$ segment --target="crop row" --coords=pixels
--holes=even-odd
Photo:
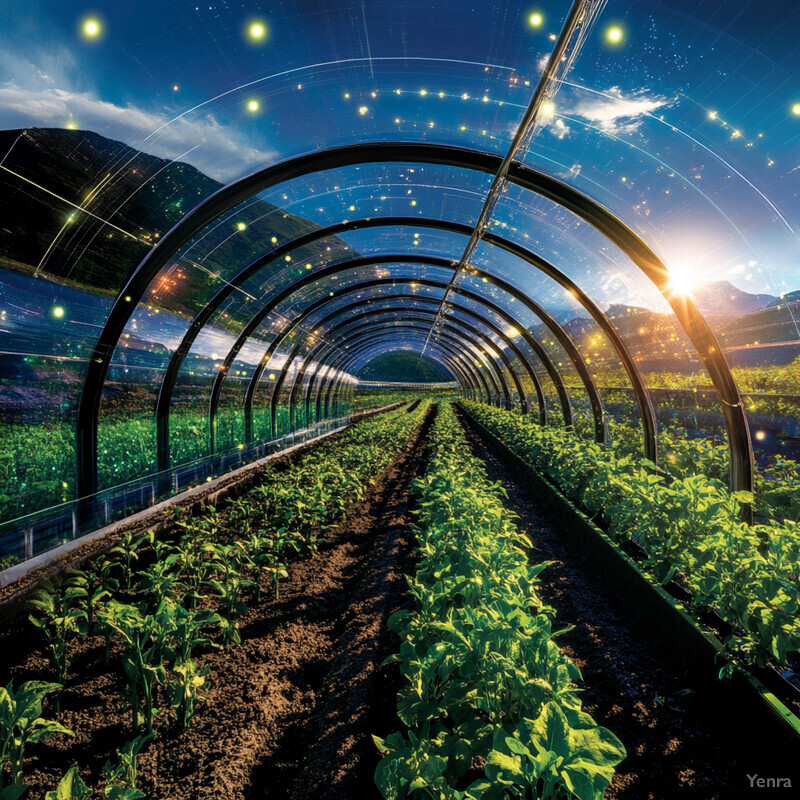
[[[414,483],[420,506],[417,532],[419,560],[416,575],[408,580],[414,609],[397,611],[388,623],[401,639],[399,653],[391,659],[398,663],[405,682],[398,696],[398,715],[408,730],[374,741],[383,755],[374,779],[386,799],[433,798],[440,800],[500,800],[517,797],[546,800],[569,797],[591,800],[601,799],[617,765],[626,754],[620,741],[581,710],[578,685],[580,671],[556,646],[553,609],[543,604],[536,592],[537,577],[547,564],[529,565],[526,553],[532,543],[515,527],[513,514],[503,506],[504,490],[489,481],[482,463],[469,453],[467,441],[450,405],[441,404],[430,436],[430,461],[425,476]]]
[[[360,497],[420,424],[427,410],[425,403],[409,414],[403,409],[358,423],[338,438],[318,444],[287,467],[266,466],[259,486],[227,505],[223,513],[207,505],[200,516],[180,519],[176,536],[156,540],[152,534],[124,536],[108,555],[95,560],[87,569],[46,584],[33,599],[31,619],[46,638],[57,683],[27,682],[15,690],[10,683],[0,696],[0,774],[0,800],[16,800],[26,790],[23,781],[24,751],[28,744],[56,734],[71,734],[59,722],[41,717],[46,695],[54,694],[56,714],[77,636],[95,637],[94,646],[104,648],[106,668],[115,666],[123,683],[132,741],[118,754],[126,769],[110,767],[103,796],[131,800],[145,796],[135,786],[135,755],[154,734],[164,729],[189,727],[210,685],[210,667],[198,660],[198,649],[221,648],[240,642],[239,621],[266,592],[277,594],[293,558],[315,552],[327,529]],[[63,776],[64,792],[82,782],[76,767]],[[172,711],[172,724],[163,713],[157,718],[159,705]],[[90,797],[74,791],[65,797]],[[166,721],[155,729],[156,718]]]
[[[560,488],[567,496],[600,521],[610,537],[618,543],[635,542],[643,549],[645,566],[660,584],[677,581],[691,594],[693,611],[716,613],[733,631],[724,641],[731,652],[748,663],[785,665],[788,658],[800,652],[800,525],[790,521],[752,526],[741,520],[741,504],[753,501],[749,492],[730,492],[720,480],[699,475],[673,479],[655,472],[650,462],[628,455],[622,456],[612,447],[586,441],[568,430],[542,427],[523,415],[470,402],[461,402],[466,411],[524,461]]]

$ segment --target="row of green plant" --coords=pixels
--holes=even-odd
[[[731,492],[720,480],[701,475],[673,478],[657,473],[649,461],[618,452],[613,445],[599,445],[581,438],[568,430],[542,427],[523,415],[470,402],[461,402],[466,411],[485,428],[602,524],[610,537],[619,544],[631,540],[643,548],[645,565],[656,581],[664,585],[674,578],[690,592],[692,610],[716,612],[734,630],[724,641],[732,653],[747,663],[783,665],[800,650],[800,525],[791,521],[752,526],[742,521],[742,505],[753,501],[750,492]]]
[[[450,405],[441,405],[430,435],[430,460],[425,476],[414,483],[420,507],[417,535],[419,560],[415,576],[408,581],[414,609],[395,612],[388,625],[401,638],[399,653],[390,660],[397,663],[405,681],[398,697],[398,715],[408,730],[374,741],[383,755],[374,777],[385,799],[428,798],[439,800],[502,800],[508,798],[601,800],[617,765],[626,755],[620,740],[581,710],[578,668],[558,648],[553,609],[542,602],[536,592],[537,577],[548,564],[529,565],[527,554],[532,542],[515,527],[513,514],[504,507],[505,491],[489,481],[483,464],[469,452],[467,441]]]
[[[0,523],[74,499],[75,493],[75,436],[73,420],[30,423],[0,423]],[[114,487],[157,471],[156,428],[151,409],[123,419],[101,417],[98,434],[98,466],[100,486],[104,488]],[[188,463],[209,455],[209,437],[207,409],[172,413],[170,420],[171,464],[178,465]],[[217,418],[217,444],[220,451],[244,447],[244,416],[242,411],[222,408]],[[257,409],[254,415],[254,436],[262,442],[272,439],[270,412]],[[278,407],[277,427],[279,436],[291,432],[288,406],[283,404]],[[298,407],[295,422],[298,429],[305,427],[304,409]],[[343,405],[338,411],[344,413],[350,407]]]
[[[204,649],[225,647],[241,642],[240,621],[266,593],[277,595],[292,558],[315,553],[323,536],[353,502],[359,498],[421,423],[428,408],[423,404],[409,414],[403,409],[360,422],[336,439],[323,441],[285,467],[268,465],[260,477],[260,485],[233,501],[221,512],[207,505],[201,515],[178,519],[175,535],[157,539],[152,532],[145,534],[126,533],[107,555],[94,560],[86,569],[44,584],[31,601],[31,622],[40,629],[47,643],[57,683],[27,683],[18,691],[39,694],[39,712],[44,694],[52,693],[59,714],[61,694],[69,676],[70,662],[77,637],[97,637],[97,646],[104,648],[106,667],[115,667],[121,676],[123,707],[128,709],[131,735],[137,751],[156,731],[153,723],[166,707],[172,714],[172,728],[189,728],[210,686],[210,668],[198,658]],[[0,800],[12,800],[24,793],[21,753],[14,757],[8,797],[0,793]],[[41,720],[36,726],[38,739],[69,732],[58,723]],[[0,740],[13,738],[16,722],[6,722],[0,707]],[[73,792],[81,780],[76,767],[64,777]],[[129,800],[142,794],[114,795]],[[23,716],[21,725],[30,725],[34,720]]]
[[[689,436],[687,432],[679,428],[663,428],[659,433],[659,449],[662,455],[660,466],[675,477],[684,478],[699,474],[727,483],[729,478],[729,448],[723,443],[707,436]],[[787,520],[800,521],[800,465],[797,461],[777,454],[767,465],[757,465],[755,472],[755,493],[754,506],[757,514],[775,521]],[[633,455],[641,453],[642,437],[641,428],[620,422],[609,421],[609,433],[617,452]]]

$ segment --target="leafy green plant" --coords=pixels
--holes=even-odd
[[[416,608],[395,613],[388,624],[400,636],[400,651],[393,657],[406,681],[398,695],[398,715],[409,731],[374,740],[383,756],[374,778],[384,797],[399,800],[407,798],[561,798],[600,799],[625,751],[618,739],[580,710],[577,667],[557,648],[552,611],[536,595],[537,578],[547,564],[529,565],[526,551],[531,543],[514,526],[514,516],[503,506],[504,490],[489,481],[482,463],[469,453],[467,442],[450,406],[441,406],[430,434],[430,462],[424,477],[414,481],[420,507],[417,533],[419,562],[408,587]],[[459,791],[475,763],[485,763],[484,774]],[[560,732],[563,740],[556,743],[550,732]],[[513,752],[505,752],[509,739]]]
[[[25,751],[29,745],[61,734],[71,736],[75,735],[56,721],[41,717],[45,696],[62,688],[59,684],[36,681],[29,681],[24,683],[15,691],[12,683],[0,688],[0,796],[4,799],[14,797],[19,788],[25,789],[22,782]],[[10,770],[12,788],[6,786],[6,769]],[[22,796],[20,791],[16,796]]]
[[[93,792],[82,780],[79,773],[78,765],[75,764],[64,774],[55,790],[49,791],[45,794],[45,800],[86,800],[92,796]]]
[[[68,647],[70,639],[77,633],[86,631],[87,613],[85,609],[87,590],[81,586],[76,578],[46,580],[29,603],[35,611],[29,617],[30,621],[44,633],[48,643],[58,683],[64,685],[69,665],[68,656]],[[60,701],[57,697],[57,708]]]
[[[187,729],[196,715],[198,706],[208,691],[208,679],[210,668],[206,665],[201,667],[197,662],[191,659],[187,659],[174,667],[167,686],[167,693],[170,703],[175,708],[176,719],[182,728]]]
[[[117,762],[113,764],[107,760],[103,768],[104,797],[110,800],[139,800],[146,796],[137,788],[138,776],[138,757],[143,748],[154,738],[150,734],[145,736],[139,736],[124,745],[117,753]]]

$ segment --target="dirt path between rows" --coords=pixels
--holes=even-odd
[[[511,467],[499,448],[472,423],[467,415],[456,409],[474,453],[485,461],[490,479],[501,482],[509,494],[509,507],[519,514],[519,526],[533,541],[532,562],[555,561],[542,573],[538,591],[545,602],[556,608],[558,627],[575,626],[559,637],[559,644],[581,669],[584,679],[583,708],[599,722],[612,730],[624,743],[628,752],[605,796],[607,800],[722,800],[765,795],[751,788],[747,773],[768,774],[766,763],[755,761],[736,739],[736,708],[722,709],[710,698],[708,689],[693,673],[673,669],[655,630],[645,629],[631,621],[613,588],[602,581],[589,558],[551,523],[520,471]],[[793,773],[793,765],[783,765],[783,773],[768,772],[774,776]]]
[[[192,728],[184,732],[173,730],[167,718],[156,720],[157,738],[140,757],[140,788],[150,800],[253,800],[257,798],[335,800],[380,798],[371,776],[378,758],[370,734],[385,735],[395,727],[398,674],[379,665],[397,647],[385,624],[389,615],[406,601],[404,573],[410,566],[412,535],[409,525],[411,480],[424,470],[425,439],[432,417],[431,413],[412,441],[322,544],[316,558],[293,562],[278,601],[269,600],[254,608],[241,624],[243,643],[221,651],[208,649],[198,660],[211,665],[212,687]],[[41,799],[70,765],[78,761],[85,781],[96,786],[103,763],[130,738],[119,700],[122,684],[114,668],[103,668],[101,639],[78,640],[59,720],[77,735],[30,747],[25,776],[31,800]],[[6,680],[48,679],[48,658],[25,627],[14,638],[4,640],[4,653],[0,653],[0,675]]]

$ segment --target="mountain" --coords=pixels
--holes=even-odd
[[[700,311],[705,315],[712,317],[739,317],[757,311],[774,302],[777,298],[768,294],[751,294],[738,288],[728,281],[724,280],[702,283],[692,290],[692,294]]]
[[[202,200],[223,186],[190,165],[158,158],[89,131],[33,128],[25,130],[0,131],[0,148],[4,169],[0,171],[0,267],[31,273],[38,267],[38,273],[94,291],[117,295],[134,268],[157,240]],[[194,316],[200,301],[209,298],[209,284],[215,271],[229,277],[233,268],[265,251],[274,236],[280,243],[317,228],[315,224],[260,200],[251,200],[235,213],[219,219],[225,235],[215,234],[213,252],[205,253],[202,247],[193,249],[193,261],[203,260],[201,270],[185,263],[175,294],[169,294],[170,284],[159,288],[159,298],[148,298],[169,310]],[[297,260],[343,246],[340,239],[331,239],[297,253]],[[243,231],[236,228],[239,221],[248,225]]]

